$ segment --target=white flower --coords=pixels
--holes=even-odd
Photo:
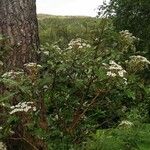
[[[29,63],[24,64],[25,68],[31,73],[33,70],[34,74],[36,74],[36,72],[40,70],[42,67],[40,64],[34,63],[33,62],[29,62]]]
[[[7,150],[6,145],[2,142],[0,142],[0,150]]]
[[[91,48],[91,45],[89,44],[86,45],[87,48]]]
[[[58,115],[55,115],[55,119],[58,120],[59,119]]]
[[[107,72],[107,76],[112,77],[121,77],[123,80],[123,82],[126,86],[127,84],[127,80],[124,76],[127,72],[121,67],[123,66],[121,66],[114,61],[112,59],[109,63],[109,65],[108,65],[104,63],[101,64],[105,67],[105,69],[109,70]]]
[[[36,107],[33,107],[33,111],[36,111],[37,110]]]
[[[88,44],[87,43],[84,39],[78,38],[77,39],[73,39],[69,42],[68,47],[67,49],[71,49],[75,47],[76,48],[82,49],[83,48],[90,48],[91,46],[92,45]]]
[[[109,69],[112,70],[122,70],[123,68],[114,61],[111,60],[109,63],[110,65]]]
[[[27,112],[33,107],[29,106],[27,107],[26,107],[22,110],[25,112]]]
[[[128,84],[128,83],[126,78],[123,78],[125,86],[126,85]]]
[[[19,77],[24,74],[23,70],[22,72],[20,71],[16,71],[12,70],[8,72],[5,72],[2,76],[2,78],[8,78],[13,79],[17,77]]]
[[[130,31],[128,30],[122,30],[124,31],[120,31],[120,34],[127,39],[133,40],[137,38],[131,34],[133,33],[128,32]]]
[[[81,49],[84,47],[82,46],[77,47],[80,49]]]
[[[48,56],[49,55],[49,51],[45,51],[42,53]]]
[[[82,43],[82,47],[83,45],[85,48],[86,44],[87,43]]]
[[[45,86],[44,84],[43,89],[48,89],[49,88],[46,84]]]
[[[24,66],[31,67],[36,66],[38,64],[36,63],[31,62],[29,63],[24,64]]]
[[[77,42],[79,43],[76,43],[76,45],[81,46],[81,43]]]
[[[130,56],[130,59],[136,61],[144,62],[145,63],[150,64],[150,61],[146,58],[142,56],[138,55],[137,56],[133,55],[135,56]]]
[[[118,73],[120,77],[124,77],[124,73],[126,73],[126,71],[125,70],[121,70],[119,71],[118,72]]]
[[[9,111],[9,114],[13,114],[17,112],[22,112],[24,110],[21,108],[17,108],[13,109],[10,113]]]
[[[108,71],[107,74],[107,76],[116,77],[117,75],[116,74],[111,72],[112,71]]]
[[[27,107],[27,104],[26,103],[22,103],[21,108],[23,108]]]
[[[95,41],[98,41],[100,39],[96,38]]]
[[[13,109],[16,107],[14,106],[9,107],[12,109]]]
[[[102,63],[103,66],[107,66],[107,64],[106,63]]]
[[[36,107],[32,105],[35,103],[31,102],[19,102],[17,105],[9,107],[11,108],[9,109],[13,109],[8,113],[13,114],[17,112],[29,112],[27,111],[31,110],[35,111],[36,109]]]
[[[130,127],[134,125],[132,122],[125,120],[121,121],[121,123],[119,125],[119,126]]]
[[[121,66],[114,61],[112,60],[109,62],[110,66],[108,68],[107,75],[112,77],[116,77],[117,75],[117,74],[121,77],[123,78],[125,73],[127,72],[121,67],[123,66]],[[106,66],[108,65],[103,63],[104,66]]]
[[[3,62],[1,60],[0,62],[0,66],[3,66]]]
[[[25,67],[30,68],[37,68],[35,67],[40,68],[42,67],[42,66],[36,63],[31,62],[29,63],[24,64]]]
[[[111,61],[110,59],[109,64],[114,65],[116,65],[116,62],[112,60]]]
[[[6,105],[3,101],[1,104],[4,108]]]
[[[37,68],[41,68],[43,67],[39,64],[37,64]]]

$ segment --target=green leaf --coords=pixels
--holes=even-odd
[[[100,80],[103,80],[107,78],[106,71],[104,68],[100,68],[95,70],[95,74],[97,75]]]
[[[12,98],[14,98],[12,97],[18,93],[19,92],[15,92],[15,93],[8,94],[7,96],[0,96],[0,103],[8,100]]]
[[[134,101],[136,97],[135,96],[135,92],[134,92],[129,89],[128,90],[127,88],[126,93],[128,97],[133,99]]]

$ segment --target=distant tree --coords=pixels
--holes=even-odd
[[[132,33],[137,37],[140,38],[140,42],[138,43],[137,48],[139,51],[143,51],[150,54],[149,50],[150,50],[150,10],[150,1],[148,0],[110,0],[110,2],[107,8],[107,10],[112,18],[113,18],[114,24],[118,30],[128,30]]]

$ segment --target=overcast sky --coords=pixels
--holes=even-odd
[[[96,16],[96,9],[99,5],[103,3],[103,0],[36,0],[37,6],[37,13],[41,13],[55,15],[71,15],[88,16]]]

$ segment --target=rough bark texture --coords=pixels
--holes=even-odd
[[[18,68],[20,69],[25,67],[23,67],[25,63],[33,62],[37,62],[37,53],[39,46],[38,28],[38,24],[36,14],[36,3],[35,5],[36,0],[0,0],[0,36],[2,35],[4,38],[4,40],[0,40],[0,58],[4,64],[4,67],[1,69],[4,71],[16,70]],[[46,150],[45,145],[42,140],[39,139],[29,134],[25,131],[24,124],[19,124],[16,128],[14,136],[13,136],[9,139],[7,141],[8,150],[22,150],[31,149]],[[3,84],[2,86],[0,82],[0,94],[4,92]],[[15,101],[16,95],[13,100]],[[0,108],[0,112],[2,111]],[[22,117],[21,119],[24,121]]]
[[[4,36],[6,39],[2,44],[2,41],[0,47],[3,52],[5,49],[5,57],[2,58],[5,66],[6,70],[9,70],[17,68],[22,68],[24,63],[32,62],[36,62],[37,58],[37,56],[36,52],[39,47],[38,29],[38,25],[36,15],[36,9],[35,0],[0,0],[0,34]]]

